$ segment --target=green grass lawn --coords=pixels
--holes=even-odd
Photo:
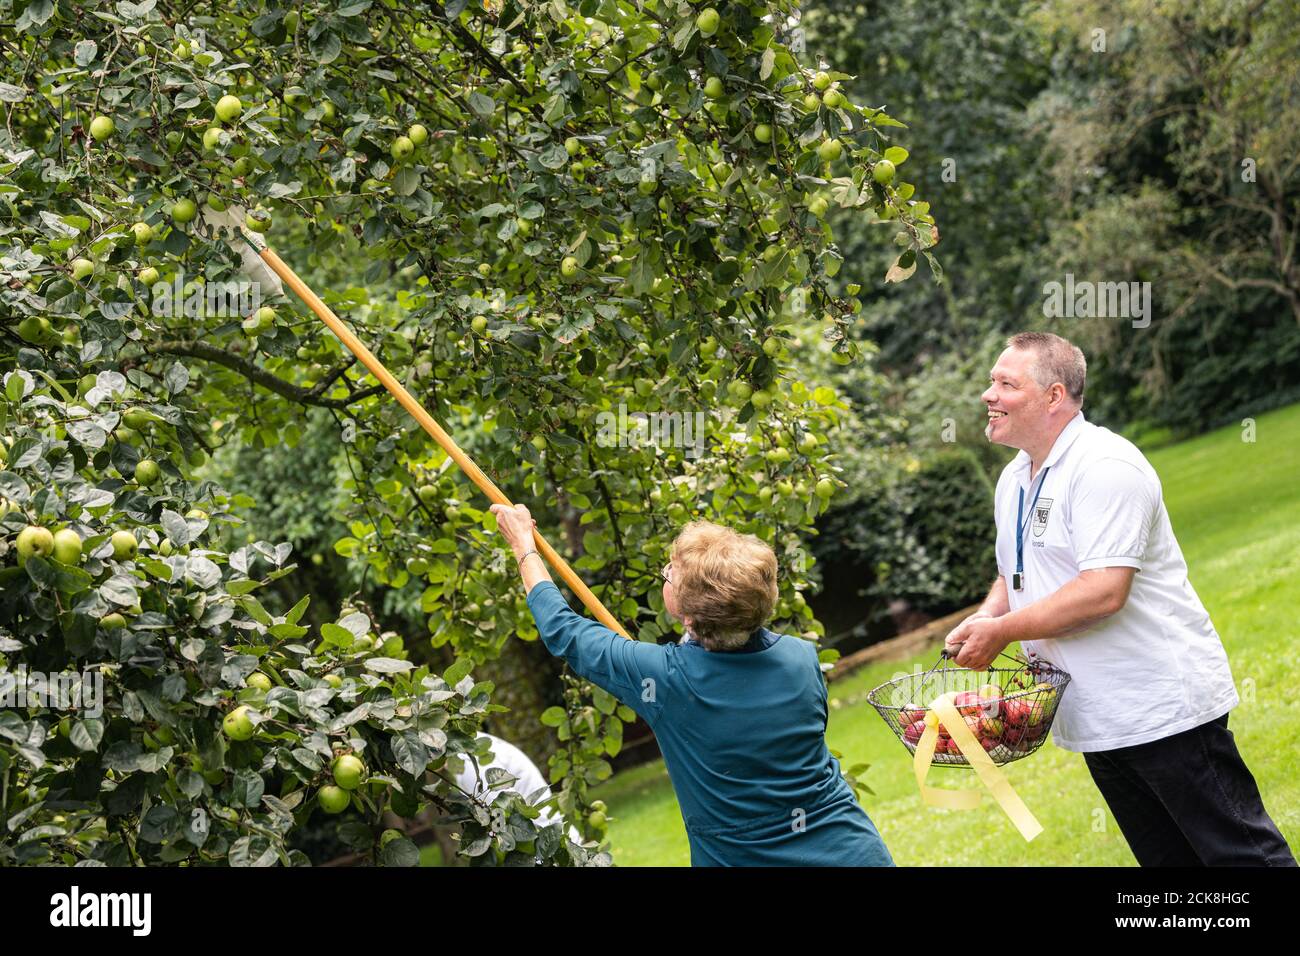
[[[1300,847],[1300,709],[1290,702],[1300,678],[1296,612],[1300,602],[1300,404],[1258,417],[1255,443],[1243,442],[1240,428],[1228,428],[1150,453],[1149,458],[1161,477],[1166,502],[1195,586],[1223,639],[1242,701],[1229,723],[1264,797],[1265,805],[1293,847]],[[912,773],[909,755],[865,700],[866,691],[893,676],[933,662],[932,654],[919,659],[874,665],[832,685],[828,745],[843,754],[845,766],[867,761],[866,781],[876,793],[863,801],[899,865],[1134,865],[1133,858],[1079,756],[1048,743],[1031,757],[1006,767],[1007,776],[1046,830],[1028,845],[990,797],[974,812],[940,811],[922,805]],[[600,788],[599,796],[609,804],[611,850],[618,865],[689,865],[688,843],[672,788],[661,760],[620,773]],[[971,786],[976,781],[969,771],[935,769],[929,782],[943,786]]]

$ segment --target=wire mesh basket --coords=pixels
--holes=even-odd
[[[949,659],[946,651],[941,651],[940,659],[926,674],[910,674],[879,685],[871,691],[867,698],[909,751],[914,753],[924,731],[929,702],[942,694],[956,692],[955,706],[994,763],[1000,765],[1019,760],[1037,750],[1046,738],[1070,678],[1069,674],[1044,661],[1025,661],[1005,655],[1016,667],[992,667],[982,672],[943,664]],[[934,766],[970,767],[969,762],[941,724],[933,761]]]

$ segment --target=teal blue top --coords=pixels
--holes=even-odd
[[[692,865],[772,865],[891,866],[893,862],[880,836],[843,777],[826,744],[827,693],[814,644],[759,628],[744,647],[734,652],[711,652],[693,640],[661,645],[630,640],[572,610],[553,581],[541,581],[533,587],[526,598],[545,646],[580,675],[601,687],[638,713],[654,731],[677,797],[689,839]]]

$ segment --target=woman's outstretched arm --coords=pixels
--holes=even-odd
[[[540,554],[527,554],[532,548],[532,534],[535,523],[524,505],[511,507],[495,504],[490,508],[497,517],[499,529],[508,542],[518,561],[528,601],[543,642],[550,652],[564,659],[578,675],[594,682],[651,722],[659,709],[664,689],[664,652],[660,646],[627,639],[605,626],[573,611],[554,584]]]

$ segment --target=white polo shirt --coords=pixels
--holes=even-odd
[[[997,559],[1013,611],[1051,595],[1085,570],[1119,566],[1137,568],[1128,600],[1120,611],[1085,631],[1066,637],[1022,642],[1026,651],[1068,672],[1073,678],[1061,701],[1052,729],[1054,741],[1064,749],[1082,752],[1109,750],[1158,740],[1222,716],[1239,702],[1223,645],[1188,577],[1188,570],[1165,509],[1159,478],[1142,453],[1128,439],[1086,421],[1081,410],[1061,432],[1030,487],[1030,456],[1023,449],[1003,470],[996,489]],[[1014,590],[1018,493],[1024,491],[1024,590]]]
[[[492,759],[481,764],[470,758],[462,757],[463,769],[456,776],[456,783],[464,791],[493,804],[507,789],[516,792],[527,800],[530,795],[540,790],[544,791],[534,803],[543,802],[553,796],[549,784],[539,769],[521,749],[505,740],[490,734],[480,732],[477,736],[490,738]],[[505,770],[517,779],[505,789],[489,790],[486,775],[487,770],[494,767]],[[560,818],[548,808],[543,810],[537,821],[538,825],[547,826]],[[581,837],[576,828],[569,826],[569,840],[581,843]]]

